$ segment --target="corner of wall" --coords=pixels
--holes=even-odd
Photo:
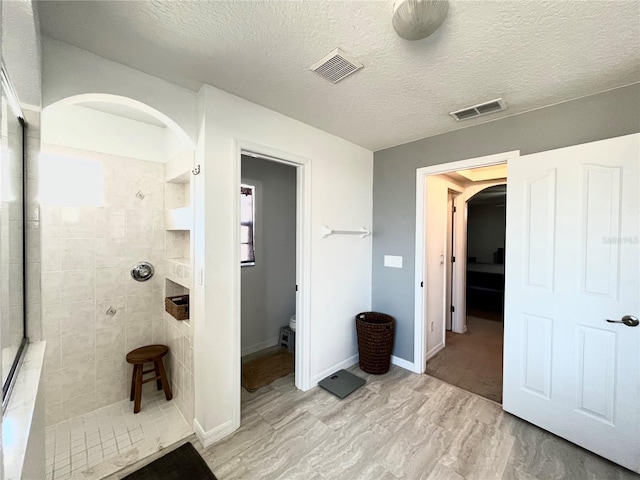
[[[196,436],[205,448],[214,444],[233,432],[240,427],[240,422],[234,422],[233,420],[229,420],[206,432],[197,420],[194,420],[193,425]]]

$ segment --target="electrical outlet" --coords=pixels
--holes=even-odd
[[[430,324],[430,331],[433,332],[434,330],[434,324],[433,320]]]

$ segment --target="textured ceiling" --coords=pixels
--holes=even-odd
[[[126,2],[108,1],[45,1],[38,4],[43,34],[195,90],[205,82],[373,150],[379,149],[640,81],[640,1],[512,1],[496,2],[452,0],[448,18],[433,36],[413,43],[396,36],[391,24],[392,1],[322,1],[212,1],[188,2],[170,1]],[[309,70],[311,65],[338,46],[364,64],[364,69],[334,85]],[[447,112],[499,97],[505,98],[509,111],[457,124]]]

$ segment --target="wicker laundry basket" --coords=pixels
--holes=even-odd
[[[383,374],[387,373],[390,367],[390,360],[393,344],[395,325],[395,319],[391,316],[386,314],[375,312],[362,312],[355,316],[358,343],[359,357],[359,366],[365,372],[372,374]]]

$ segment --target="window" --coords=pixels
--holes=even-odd
[[[240,215],[241,219],[240,236],[241,246],[240,250],[241,258],[241,265],[255,265],[254,225],[255,219],[255,186],[247,185],[242,184],[240,190],[240,203],[241,211]]]

